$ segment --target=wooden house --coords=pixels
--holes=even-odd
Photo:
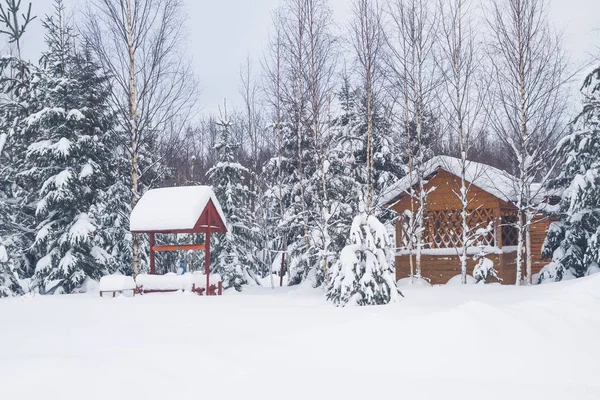
[[[518,230],[515,226],[517,220],[516,195],[517,179],[505,172],[481,163],[468,162],[466,170],[469,211],[468,224],[472,231],[479,231],[472,247],[468,248],[468,273],[472,274],[476,262],[472,256],[484,252],[487,258],[492,260],[502,283],[514,284],[516,280],[516,263]],[[459,257],[462,233],[461,202],[458,196],[461,186],[460,160],[446,156],[438,156],[427,162],[424,169],[426,205],[423,215],[424,228],[422,232],[423,242],[421,265],[421,275],[433,284],[444,284],[460,273],[461,265]],[[409,256],[415,258],[415,249],[409,249],[409,231],[415,229],[411,222],[411,215],[416,215],[418,208],[418,199],[414,198],[411,205],[411,186],[413,194],[419,192],[419,186],[407,176],[387,191],[383,202],[396,213],[396,279],[410,276]],[[531,233],[532,274],[537,273],[547,263],[542,258],[542,248],[550,222],[541,213],[534,216]],[[542,191],[541,185],[533,184],[531,190],[540,205],[548,198]],[[525,261],[521,271],[525,275]]]

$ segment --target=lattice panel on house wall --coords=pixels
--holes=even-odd
[[[442,211],[429,211],[425,213],[425,230],[423,234],[426,243],[424,248],[452,248],[461,246],[462,228],[462,220],[460,210],[444,210]],[[470,211],[468,218],[468,224],[471,228],[473,232],[480,229],[486,229],[493,220],[493,209],[480,208],[475,210]],[[494,246],[494,233],[492,229],[484,235],[478,237],[473,246],[481,245]]]
[[[495,246],[495,238],[493,226],[494,216],[493,209],[487,208],[478,208],[478,209],[471,211],[468,220],[468,226],[473,227],[473,231],[476,231],[480,229],[488,231],[483,235],[477,236],[473,245],[478,246],[482,245],[487,246]]]
[[[516,225],[518,221],[517,215],[512,211],[510,212],[503,212],[501,218],[502,242],[502,246],[517,246],[518,242],[519,231]]]
[[[412,220],[409,216],[405,215],[398,216],[398,222],[397,222],[400,226],[400,239],[398,242],[398,249],[407,250],[409,247],[409,240],[413,239],[412,240],[412,249],[416,249],[416,237],[411,233],[415,231],[419,228],[416,226],[411,226]]]

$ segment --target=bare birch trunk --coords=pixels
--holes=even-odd
[[[139,198],[139,168],[138,151],[137,114],[137,103],[135,73],[135,53],[133,39],[133,13],[131,0],[127,0],[126,7],[126,23],[127,45],[129,60],[129,120],[131,144],[131,208],[134,208]],[[134,277],[140,273],[141,260],[140,257],[140,238],[139,234],[133,234],[132,247],[133,273]]]
[[[526,267],[526,283],[531,281],[530,223],[536,209],[535,198],[531,192],[531,183],[542,174],[548,176],[549,163],[547,155],[567,125],[563,119],[565,112],[565,91],[569,78],[566,74],[566,59],[561,47],[561,37],[548,25],[547,0],[491,0],[488,22],[492,31],[488,42],[493,81],[492,100],[488,106],[488,116],[493,129],[511,152],[515,162],[514,169],[518,171],[518,180],[515,192],[517,209],[518,249],[516,271],[516,286],[523,282],[523,261]]]

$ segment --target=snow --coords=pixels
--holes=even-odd
[[[66,157],[70,154],[70,149],[72,145],[72,142],[66,138],[62,137],[53,147],[53,151],[54,150],[63,156]]]
[[[53,252],[51,252],[46,255],[37,261],[39,262],[36,263],[36,268],[35,269],[36,273],[48,268],[52,265],[52,260]]]
[[[86,163],[82,168],[80,174],[79,173],[79,178],[80,180],[86,178],[90,176],[94,173],[94,169],[92,165],[88,163]]]
[[[450,278],[446,284],[451,286],[456,285],[462,285],[462,277],[460,274]],[[472,276],[467,274],[466,279],[467,277],[467,284],[473,284],[477,283],[477,280]]]
[[[93,233],[96,229],[95,225],[91,221],[87,213],[82,213],[77,216],[75,221],[69,229],[68,236],[72,244],[82,240],[86,239],[91,233]]]
[[[6,143],[7,138],[7,134],[5,133],[1,133],[0,136],[0,156]]]
[[[55,176],[54,181],[57,188],[59,188],[63,186],[68,183],[72,176],[71,172],[68,170],[63,170]]]
[[[189,272],[182,275],[178,275],[173,273],[169,273],[162,275],[139,274],[136,278],[137,285],[142,286],[146,290],[182,290],[191,291],[194,284],[197,287],[206,288],[206,275],[199,272],[189,273]],[[210,283],[215,285],[222,280],[220,275],[216,274],[210,274]]]
[[[68,250],[65,254],[61,259],[59,263],[59,268],[66,272],[67,272],[72,269],[75,264],[77,263],[77,259],[73,254],[71,250]]]
[[[4,245],[0,244],[0,263],[3,263],[8,262],[9,258],[8,259],[8,254]]]
[[[85,119],[85,115],[79,110],[75,109],[73,109],[69,111],[67,115],[67,120],[74,120],[79,121]]]
[[[162,294],[102,299],[96,294],[53,296],[30,295],[0,300],[0,312],[2,316],[0,370],[2,398],[32,399],[36,398],[87,399],[145,399],[149,400],[213,398],[236,399],[352,399],[381,398],[487,400],[526,399],[562,400],[567,399],[588,400],[600,398],[600,346],[600,274],[576,280],[537,286],[468,285],[403,288],[404,299],[386,306],[337,308],[326,302],[322,291],[305,286],[284,288],[252,288],[245,292],[206,297],[186,294]]]
[[[466,180],[481,189],[507,202],[516,202],[518,192],[517,183],[517,178],[504,171],[498,169],[484,164],[471,161],[467,161],[466,168]],[[427,177],[435,173],[438,169],[442,169],[456,176],[461,177],[461,160],[450,156],[436,156],[425,163],[423,176]],[[413,185],[417,184],[417,178],[413,176],[413,181],[411,185],[410,176],[406,176],[386,190],[381,199],[381,204],[386,205],[407,191]],[[538,184],[532,184],[532,192],[543,198],[544,193],[541,193],[541,186]]]
[[[404,277],[406,278],[402,278],[397,281],[397,287],[400,288],[405,286],[420,287],[430,287],[432,286],[430,282],[423,278],[413,277],[412,282],[410,277]]]
[[[154,189],[147,191],[138,202],[131,213],[130,224],[131,231],[144,232],[151,231],[192,229],[211,199],[224,224],[226,224],[226,219],[211,186],[185,186]]]
[[[101,291],[114,291],[131,290],[135,290],[136,286],[134,279],[132,277],[123,275],[108,275],[101,278],[98,290]]]

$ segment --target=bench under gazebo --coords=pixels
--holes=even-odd
[[[222,233],[227,232],[225,217],[211,186],[187,186],[153,189],[148,191],[139,199],[130,216],[130,232],[137,234],[148,234],[150,243],[149,260],[149,275],[135,277],[140,292],[162,292],[178,290],[182,286],[191,285],[191,290],[199,294],[213,295],[222,293],[220,277],[215,277],[211,286],[210,263],[210,242],[212,233]],[[162,251],[179,251],[181,250],[192,250],[205,251],[205,265],[203,279],[206,285],[204,291],[204,282],[198,282],[199,276],[188,273],[186,277],[164,277],[169,279],[164,279],[166,287],[160,288],[159,277],[154,277],[156,273],[156,264],[155,253]],[[178,244],[156,245],[156,234],[205,234],[205,242],[196,244]]]

